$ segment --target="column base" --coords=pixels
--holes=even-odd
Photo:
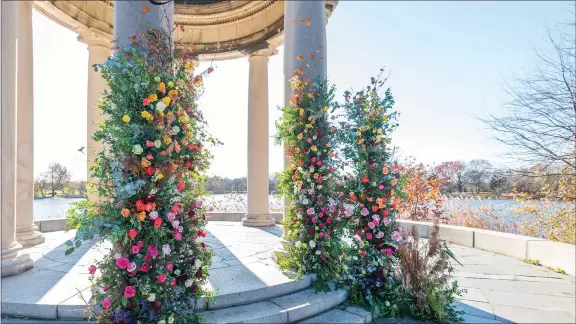
[[[244,218],[242,220],[242,224],[243,226],[254,227],[267,227],[274,226],[275,222],[273,218],[269,214],[259,215],[250,214],[246,214]]]
[[[24,247],[29,247],[37,245],[45,242],[45,238],[44,238],[42,233],[38,231],[38,227],[34,224],[29,227],[25,229],[17,229],[16,234],[16,241]]]
[[[28,254],[20,252],[22,245],[16,244],[11,247],[7,249],[2,249],[2,258],[1,273],[1,277],[6,277],[16,275],[24,272],[32,268],[33,268],[33,261]]]

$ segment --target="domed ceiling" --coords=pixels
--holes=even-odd
[[[175,23],[178,27],[175,32],[175,45],[177,49],[189,51],[198,55],[200,60],[210,60],[229,59],[243,56],[252,48],[261,48],[265,46],[277,47],[282,45],[284,3],[279,0],[263,0],[259,1],[245,0],[175,0]],[[48,1],[35,1],[35,8],[48,17],[67,28],[80,33],[90,30],[112,40],[114,15],[113,17],[114,1],[107,0],[74,1],[52,0]],[[337,5],[337,0],[326,0],[326,14],[328,18]]]

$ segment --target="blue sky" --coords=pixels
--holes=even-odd
[[[340,93],[349,88],[359,89],[385,65],[390,73],[389,85],[396,100],[396,108],[400,113],[400,126],[393,136],[393,143],[400,147],[403,156],[412,156],[427,164],[457,159],[466,160],[482,158],[498,163],[508,162],[501,156],[505,149],[491,139],[493,135],[474,117],[499,112],[506,97],[502,84],[538,66],[533,48],[549,51],[545,40],[545,27],[558,28],[557,22],[569,21],[575,3],[568,1],[491,1],[471,2],[449,1],[442,2],[340,1],[327,26],[328,74],[331,82],[337,85]],[[86,179],[85,157],[76,151],[86,144],[86,90],[88,52],[85,45],[76,41],[76,35],[34,11],[34,47],[35,153],[35,175],[44,171],[50,162],[60,162],[70,169],[74,179]],[[225,145],[214,150],[215,157],[210,173],[231,177],[246,176],[248,60],[244,59],[215,62],[215,70],[206,81],[206,91],[200,103],[212,131]],[[269,70],[270,134],[274,133],[274,121],[280,116],[276,108],[283,100],[282,47],[278,54],[270,58]],[[270,139],[270,173],[282,168],[282,151]],[[207,68],[210,63],[202,62],[200,68]]]

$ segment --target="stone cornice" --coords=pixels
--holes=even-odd
[[[89,46],[98,46],[103,47],[107,49],[111,48],[112,37],[109,35],[101,31],[94,28],[89,28],[84,31],[77,36],[77,40]]]

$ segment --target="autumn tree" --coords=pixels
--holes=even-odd
[[[48,170],[44,172],[40,175],[40,179],[36,183],[44,187],[39,188],[43,195],[43,190],[45,189],[51,192],[50,197],[54,197],[57,190],[63,190],[66,184],[70,182],[71,174],[68,169],[64,166],[58,163],[53,163],[48,166]]]
[[[458,192],[463,192],[465,183],[466,183],[466,178],[464,177],[465,163],[461,161],[447,161],[449,162],[444,162],[438,165],[434,168],[434,172],[441,178],[446,186],[448,186],[450,193],[454,187],[458,189]]]

